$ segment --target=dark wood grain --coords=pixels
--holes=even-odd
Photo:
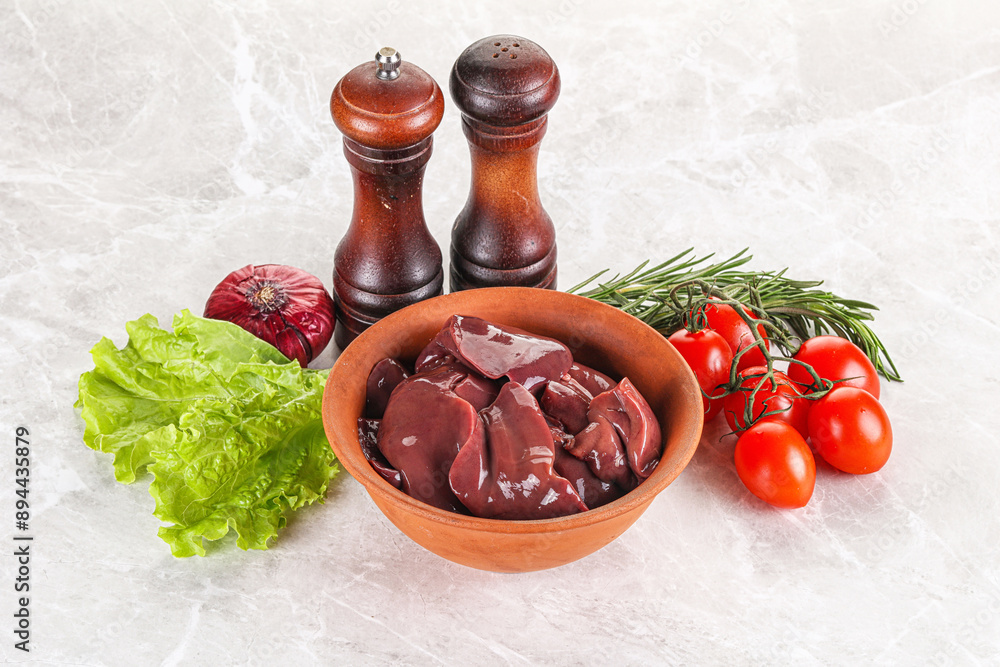
[[[354,207],[350,226],[336,250],[333,281],[337,314],[336,343],[342,350],[363,330],[389,313],[443,292],[442,254],[426,225],[422,204],[422,186],[425,167],[432,153],[432,133],[440,123],[444,109],[443,93],[435,81],[416,65],[403,62],[396,80],[382,80],[375,76],[375,63],[364,64],[351,71],[336,85],[331,98],[331,113],[338,128],[344,133],[344,152],[351,168],[354,185]]]
[[[454,291],[479,287],[502,286],[556,287],[556,242],[554,225],[542,205],[537,188],[537,164],[539,144],[546,131],[547,115],[559,96],[560,84],[558,69],[547,53],[537,44],[515,35],[498,35],[478,41],[464,51],[451,69],[450,93],[462,113],[464,131],[471,151],[472,179],[469,197],[455,223],[452,231],[450,288]]]

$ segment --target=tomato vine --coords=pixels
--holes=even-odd
[[[710,263],[711,255],[699,258],[689,249],[651,268],[647,260],[625,275],[618,274],[608,280],[600,280],[608,271],[602,271],[573,287],[569,291],[616,307],[637,317],[667,336],[683,328],[695,300],[712,296],[741,304],[751,310],[753,317],[793,355],[799,342],[828,332],[850,340],[864,351],[879,373],[891,381],[901,381],[901,377],[884,345],[868,324],[874,320],[875,306],[866,302],[845,298],[819,288],[823,282],[794,280],[786,276],[786,270],[755,272],[742,268],[753,258],[746,249],[721,262]],[[689,296],[686,302],[681,299],[682,293]]]

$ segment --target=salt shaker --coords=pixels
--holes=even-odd
[[[334,122],[343,135],[344,152],[352,172],[354,187],[354,207],[350,226],[335,252],[333,286],[338,318],[334,338],[341,350],[373,322],[403,307],[443,293],[442,253],[426,226],[422,203],[422,184],[425,168],[432,152],[432,134],[442,119],[444,107],[443,93],[433,78],[415,64],[403,62],[397,50],[386,47],[377,52],[375,61],[359,65],[344,76],[333,89],[330,106]]]
[[[509,285],[556,288],[556,244],[554,227],[539,198],[536,170],[539,148],[546,129],[548,113],[560,93],[560,75],[552,58],[535,42],[512,35],[499,35],[476,41],[461,54],[451,70],[449,87],[453,100],[462,112],[463,129],[471,151],[472,179],[470,195],[452,230],[450,284],[452,291],[478,287]]]

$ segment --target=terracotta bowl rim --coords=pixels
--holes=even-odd
[[[505,294],[531,293],[530,298],[576,301],[597,312],[604,311],[654,337],[660,353],[675,356],[684,372],[686,383],[700,396],[700,389],[693,373],[673,346],[657,331],[637,318],[616,308],[588,298],[554,290],[524,287],[493,287],[446,294],[422,301],[392,313],[370,327],[342,352],[331,370],[324,389],[322,412],[326,433],[337,459],[352,477],[361,483],[372,498],[405,508],[406,512],[419,516],[424,520],[478,532],[527,534],[566,531],[591,525],[632,512],[649,503],[679,475],[690,461],[699,444],[703,424],[700,418],[680,421],[672,427],[682,429],[678,439],[687,442],[687,448],[672,455],[673,465],[668,466],[661,462],[650,476],[635,489],[615,501],[588,511],[556,518],[529,520],[507,520],[483,518],[460,514],[434,507],[416,499],[393,487],[376,472],[364,457],[357,436],[347,448],[336,439],[334,423],[341,409],[336,402],[337,381],[355,352],[362,349],[365,341],[376,338],[406,322],[412,312],[446,300],[459,301],[472,292],[496,292],[499,299]]]

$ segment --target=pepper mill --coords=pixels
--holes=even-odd
[[[403,307],[442,293],[443,279],[441,250],[427,229],[422,206],[422,184],[425,167],[432,153],[432,134],[442,119],[444,107],[443,92],[431,76],[412,63],[403,63],[397,50],[386,47],[377,52],[375,61],[359,65],[344,76],[334,87],[330,104],[333,121],[343,134],[344,152],[352,172],[354,187],[354,207],[350,226],[336,250],[333,281],[337,315],[335,342],[342,349],[372,323]]]
[[[472,175],[470,195],[452,230],[450,285],[452,291],[481,287],[509,285],[556,288],[556,248],[554,227],[539,198],[536,172],[539,144],[546,130],[547,114],[557,100],[560,90],[560,77],[554,61],[541,47],[527,39],[511,35],[498,35],[480,40],[463,51],[451,70],[449,87],[453,100],[462,112],[462,124],[471,151]]]

